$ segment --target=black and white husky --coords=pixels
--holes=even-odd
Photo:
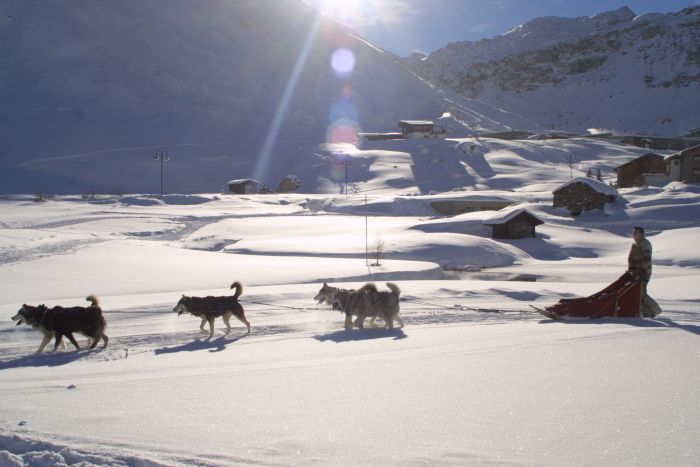
[[[250,324],[245,316],[244,310],[238,300],[243,291],[243,286],[240,282],[235,282],[231,285],[231,289],[236,289],[234,296],[222,296],[188,297],[183,295],[174,308],[173,311],[178,313],[178,316],[184,313],[188,313],[201,318],[200,330],[205,332],[204,327],[205,323],[209,322],[209,339],[212,338],[214,330],[214,322],[216,317],[221,317],[227,327],[226,334],[231,331],[230,320],[231,316],[234,316],[242,322],[247,328],[247,333],[250,333]]]
[[[42,333],[44,337],[37,353],[41,353],[51,339],[55,339],[54,351],[61,345],[63,336],[67,337],[78,351],[80,348],[74,337],[73,333],[78,333],[88,337],[93,341],[89,348],[94,348],[101,338],[104,342],[103,348],[107,347],[108,337],[104,334],[106,324],[97,296],[91,295],[85,299],[91,302],[91,306],[85,307],[80,306],[70,307],[57,306],[49,308],[44,305],[35,306],[24,304],[17,314],[11,318],[18,325],[26,323]]]

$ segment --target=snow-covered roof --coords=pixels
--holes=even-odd
[[[498,225],[503,224],[511,220],[522,213],[525,213],[533,218],[540,223],[545,223],[542,220],[526,208],[515,206],[510,206],[502,209],[492,216],[484,220],[483,223],[485,225]]]
[[[634,158],[625,163],[620,165],[614,169],[616,170],[631,164],[643,158],[653,157],[658,158],[664,158],[664,156],[650,152],[643,155]]]
[[[553,189],[553,194],[560,190],[569,185],[576,183],[583,183],[587,184],[596,191],[606,195],[610,195],[615,196],[619,194],[616,189],[601,181],[600,181],[586,177],[577,177],[561,185],[554,190]]]
[[[399,125],[403,124],[412,125],[433,125],[434,123],[433,121],[427,120],[399,120]]]
[[[258,181],[250,178],[246,178],[242,179],[237,179],[227,182],[227,185],[231,185],[240,184],[248,182],[253,182],[257,184],[261,184]]]
[[[666,156],[665,160],[669,160],[671,159],[678,158],[687,154],[692,154],[699,153],[700,155],[700,145],[696,145],[685,149],[683,150],[668,156]]]

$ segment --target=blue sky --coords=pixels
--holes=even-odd
[[[501,34],[518,25],[540,16],[557,16],[568,17],[589,16],[626,6],[630,7],[638,15],[652,12],[665,13],[700,4],[700,0],[631,0],[625,1],[605,0],[390,0],[310,0],[319,5],[327,15],[352,27],[376,45],[402,56],[408,55],[414,51],[428,53],[444,46],[449,42],[487,38]]]

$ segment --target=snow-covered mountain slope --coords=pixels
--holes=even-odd
[[[473,42],[452,43],[422,59],[414,56],[404,61],[407,66],[433,82],[448,86],[462,94],[526,116],[550,128],[584,131],[589,128],[602,128],[625,133],[642,133],[672,136],[684,134],[700,125],[700,7],[694,6],[675,13],[637,16],[627,7],[591,17],[571,18],[548,17],[535,19],[494,38]]]
[[[316,15],[315,11],[299,0],[282,0],[274,2],[212,0],[198,5],[186,0],[162,2],[136,0],[48,2],[10,0],[3,2],[0,20],[0,60],[3,76],[0,87],[0,192],[159,192],[160,164],[153,159],[156,151],[166,150],[171,158],[165,165],[165,192],[210,192],[220,190],[228,180],[253,176],[274,188],[290,172],[301,178],[303,192],[317,189],[317,177],[330,173],[328,161],[314,156],[319,143],[349,139],[357,131],[396,131],[397,120],[435,118],[447,111],[480,129],[495,130],[529,125],[509,113],[506,125],[500,124],[501,111],[480,104],[473,112],[464,107],[467,101],[429,85],[401,66],[396,57],[367,43],[346,28]]]

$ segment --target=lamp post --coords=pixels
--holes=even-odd
[[[573,179],[572,168],[573,164],[579,160],[572,154],[568,154],[564,156],[564,159],[568,162],[570,169],[570,179]]]
[[[156,153],[153,159],[161,161],[160,162],[161,169],[160,172],[160,184],[161,198],[163,195],[163,165],[165,161],[169,161],[169,157],[167,153],[168,152],[161,151]]]

